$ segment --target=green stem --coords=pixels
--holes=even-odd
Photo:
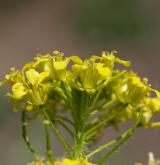
[[[65,125],[63,121],[64,120],[57,119],[56,122],[57,122],[65,129],[67,130],[65,131],[69,131],[68,132],[71,136],[72,138],[74,135],[74,134],[70,129],[70,128]]]
[[[90,109],[93,110],[94,109],[98,99],[103,88],[99,89],[99,90],[94,99],[93,100],[92,105],[91,103]]]
[[[79,132],[76,138],[76,143],[75,154],[75,158],[79,159],[82,155],[83,151],[84,140],[83,133],[84,132]]]
[[[90,119],[92,116],[93,118],[95,114],[96,115],[99,111],[98,110],[94,110],[94,111],[90,113]]]
[[[80,106],[76,106],[81,108],[77,109],[76,114],[75,113],[76,117],[76,118],[75,122],[78,127],[77,126],[75,141],[75,156],[76,158],[80,158],[82,156],[84,147],[84,131],[86,119],[87,114],[86,116],[86,114],[88,110],[88,105],[87,100],[88,102],[87,94],[84,92],[83,92],[80,97],[81,97]]]
[[[85,136],[87,139],[91,137],[93,132],[95,132],[97,129],[102,127],[103,126],[109,121],[113,119],[115,115],[112,115],[108,118],[103,120],[90,129],[86,132]]]
[[[89,154],[88,154],[86,158],[88,159],[89,158],[93,156],[107,148],[116,143],[117,140],[113,140],[109,142],[95,150]]]
[[[51,145],[50,134],[49,128],[50,122],[48,120],[44,120],[43,124],[44,124],[45,131],[46,141],[46,147],[48,159],[51,161],[55,158],[54,157]]]
[[[123,134],[117,139],[117,142],[116,142],[114,147],[101,158],[100,159],[98,162],[98,165],[104,164],[103,163],[104,161],[115,152],[118,148],[132,136],[138,126],[139,126],[142,114],[142,110],[141,110],[138,118],[134,125]]]
[[[112,99],[103,105],[102,108],[105,109],[113,104],[116,100],[116,98],[112,98]]]
[[[25,110],[24,112],[23,110],[21,119],[22,125],[22,136],[28,148],[32,154],[35,158],[36,159],[40,158],[38,156],[38,155],[33,148],[30,142],[29,136],[28,135],[27,126],[28,122],[27,124],[27,118]]]
[[[96,137],[96,135],[99,135],[103,132],[100,130],[97,130],[93,131],[89,134],[91,135],[85,136],[85,140],[89,140],[93,138],[94,137]],[[105,126],[105,128],[106,130],[109,126],[109,124]]]
[[[110,108],[110,113],[112,113],[109,117],[103,120],[98,123],[95,123],[93,126],[92,124],[92,128],[87,131],[85,135],[86,139],[88,139],[92,137],[96,133],[99,128],[101,128],[110,121],[117,115],[117,113],[121,112],[127,105],[128,104],[124,104],[120,106],[116,109],[116,113],[115,111],[111,112],[113,110],[111,109]],[[97,117],[99,118],[104,117],[100,115],[100,116]],[[96,117],[94,120],[96,121]],[[102,115],[104,115],[103,113]]]
[[[51,120],[49,116],[45,110],[46,109],[42,109],[43,114],[46,119],[50,122],[50,124],[56,135],[61,142],[68,153],[71,159],[75,158],[73,156],[72,150],[71,150],[69,145],[65,140],[59,131],[54,125]]]
[[[56,115],[56,117],[65,121],[74,127],[75,124],[69,119],[65,117],[60,115]]]

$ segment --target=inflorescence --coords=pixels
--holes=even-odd
[[[155,113],[160,112],[160,92],[154,89],[148,84],[148,81],[145,77],[142,81],[135,72],[117,68],[116,63],[125,67],[129,67],[131,62],[122,60],[116,56],[116,52],[114,51],[110,53],[104,51],[100,56],[96,55],[92,55],[89,59],[82,60],[79,56],[72,56],[64,58],[62,53],[54,50],[53,55],[49,54],[35,57],[34,61],[28,63],[20,70],[16,70],[15,68],[11,68],[11,72],[5,76],[5,80],[0,84],[2,85],[9,84],[11,91],[6,95],[11,98],[13,105],[13,110],[18,111],[22,114],[22,125],[23,137],[29,149],[35,157],[36,162],[30,163],[29,165],[86,165],[93,165],[89,160],[94,160],[96,164],[100,165],[104,163],[106,159],[116,151],[128,138],[132,136],[136,129],[140,127],[146,128],[151,127],[156,127],[160,126],[160,122],[152,122],[151,120]],[[28,135],[27,123],[39,117],[43,117],[43,122],[45,130],[47,155],[48,157],[48,162],[44,163],[37,152],[33,148]],[[94,145],[94,141],[109,127],[115,126],[115,128],[121,123],[126,122],[133,119],[135,121],[132,127],[130,128],[119,137],[108,142],[94,150],[90,150],[90,146]],[[52,150],[50,135],[50,126],[63,145],[66,151],[64,158],[56,159],[54,152],[54,145]],[[58,125],[63,127],[70,135],[73,141],[73,146],[69,145],[67,141],[59,130]],[[106,150],[105,154],[97,160],[92,159],[103,150]]]

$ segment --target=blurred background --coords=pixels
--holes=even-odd
[[[13,66],[20,68],[28,61],[34,58],[35,55],[39,53],[44,54],[49,52],[52,53],[54,49],[64,52],[66,56],[76,54],[82,57],[87,57],[94,53],[100,54],[103,50],[117,50],[119,55],[123,59],[127,59],[133,62],[132,68],[142,77],[148,77],[153,87],[160,89],[160,77],[159,73],[160,67],[159,60],[160,62],[160,1],[154,0],[82,0],[78,1],[72,0],[68,1],[48,0],[0,0],[0,80],[2,80],[4,75],[8,72],[10,67]],[[5,89],[1,90],[0,103],[0,165],[24,165],[33,159],[26,147],[21,137],[20,120],[19,113],[12,113],[10,103],[4,95]],[[136,161],[147,162],[147,154],[151,151],[155,153],[155,156],[160,158],[160,129],[139,129],[136,133],[129,141],[128,143],[109,159],[108,165],[131,165]],[[36,147],[43,154],[44,140],[42,135],[43,131],[37,120],[31,125],[32,140]],[[118,134],[111,129],[107,134],[103,135],[102,141],[106,141],[106,139]],[[60,154],[63,150],[57,141],[55,145],[58,154]]]

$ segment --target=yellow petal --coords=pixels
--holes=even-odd
[[[81,58],[77,56],[73,56],[69,57],[74,63],[79,64],[83,64],[83,62]]]
[[[30,62],[26,64],[25,64],[23,68],[22,69],[23,72],[29,69],[31,69],[34,63],[35,62]]]
[[[97,165],[95,164],[90,163],[86,160],[80,160],[76,159],[78,160],[63,159],[62,161],[57,161],[56,160],[55,165]]]
[[[145,84],[142,83],[139,77],[130,77],[129,80],[131,80],[132,84],[142,88],[145,88],[146,87]]]
[[[107,67],[105,66],[104,68],[104,64],[100,63],[97,63],[96,68],[100,75],[101,75],[103,79],[107,79],[106,78],[111,76],[111,70]]]
[[[79,72],[81,70],[85,70],[89,67],[87,65],[83,65],[76,64],[72,65],[72,68],[73,72]]]
[[[64,60],[66,61],[54,61],[53,64],[54,69],[57,71],[66,69],[67,65],[68,65],[68,61]]]
[[[17,83],[13,85],[12,88],[13,97],[17,99],[22,99],[25,94],[26,96],[27,91],[26,87],[21,83]]]
[[[27,71],[26,72],[26,76],[28,80],[32,85],[36,85],[38,81],[39,74],[36,70],[32,69],[31,69]]]
[[[47,54],[42,56],[38,56],[34,59],[36,60],[33,66],[35,68],[36,68],[42,63],[48,62],[50,60],[51,56],[49,53]]]
[[[38,83],[41,83],[45,80],[49,78],[50,74],[50,72],[46,71],[44,72],[43,72],[39,74]]]
[[[131,62],[129,61],[122,60],[116,57],[116,62],[125,66],[129,67],[131,64]]]

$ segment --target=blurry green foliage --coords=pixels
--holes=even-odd
[[[110,38],[123,39],[132,39],[143,36],[148,34],[149,31],[151,31],[151,20],[152,20],[148,13],[140,3],[139,1],[131,0],[120,0],[122,1],[116,0],[81,0],[78,15],[78,19],[75,19],[76,21],[77,30],[83,34],[87,35],[89,37],[99,39],[106,39]]]

